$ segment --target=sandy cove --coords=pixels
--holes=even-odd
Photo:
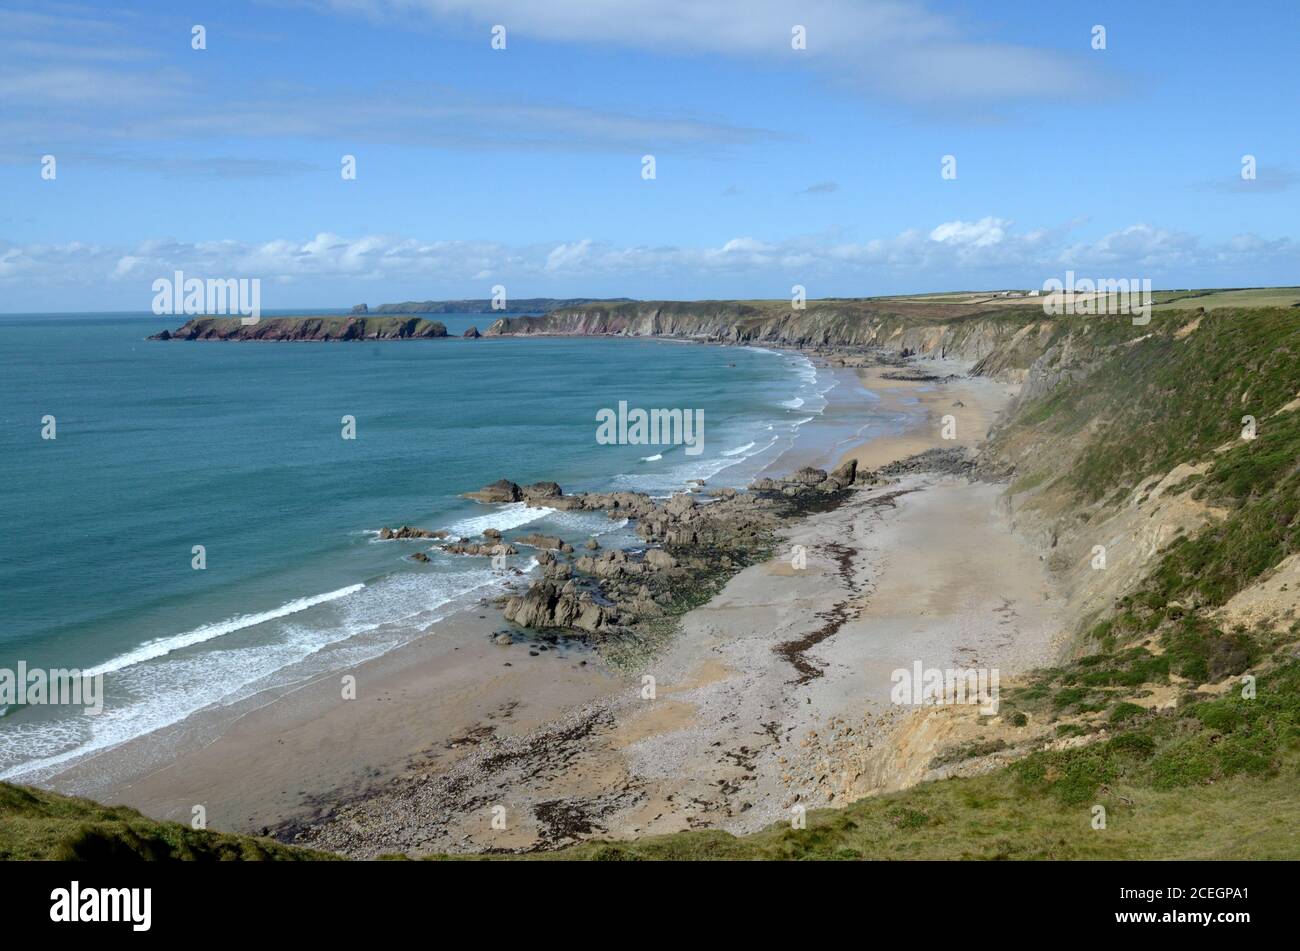
[[[932,712],[890,704],[891,672],[920,660],[927,667],[998,667],[1003,677],[1053,659],[1058,625],[1039,556],[1012,535],[997,506],[1001,488],[943,474],[908,474],[889,486],[857,490],[837,509],[807,517],[787,529],[776,557],[734,575],[716,598],[682,617],[680,637],[641,674],[533,732],[499,731],[441,775],[412,771],[343,806],[328,820],[301,831],[292,841],[366,857],[390,852],[489,851],[555,847],[585,836],[629,837],[707,826],[743,833],[789,817],[794,804],[826,805],[908,785],[928,773],[934,744],[963,737],[963,716],[946,718],[942,730],[930,725]],[[1014,389],[986,379],[962,377],[941,382],[897,379],[899,368],[864,368],[862,380],[886,401],[918,401],[927,411],[915,430],[867,444],[854,453],[873,468],[954,442],[940,438],[944,415],[954,415],[959,443],[976,445]],[[795,567],[796,546],[802,546],[807,566]],[[927,365],[927,372],[946,373],[957,368]]]
[[[905,472],[889,485],[856,488],[841,506],[787,525],[775,557],[735,574],[714,599],[682,617],[679,637],[646,668],[631,677],[612,674],[584,647],[542,650],[541,643],[495,644],[500,612],[485,605],[442,622],[434,633],[355,669],[359,699],[340,703],[338,675],[320,679],[262,707],[252,703],[208,742],[137,778],[113,778],[91,759],[51,785],[127,802],[154,816],[188,821],[193,804],[204,804],[211,827],[256,833],[270,827],[281,839],[361,857],[392,853],[508,851],[556,847],[586,836],[628,837],[710,826],[744,833],[787,818],[795,803],[818,807],[908,785],[928,774],[934,749],[974,729],[967,710],[920,711],[890,703],[891,672],[898,668],[998,667],[1003,678],[1053,659],[1058,625],[1039,556],[1011,534],[997,504],[1001,489],[956,475]],[[929,449],[954,447],[940,436],[944,415],[954,416],[958,445],[976,446],[1015,388],[986,379],[948,376],[966,368],[928,361],[909,368],[869,367],[858,372],[886,408],[922,405],[914,430],[870,441],[850,453],[864,466],[878,468]],[[794,567],[800,545],[807,566]]]

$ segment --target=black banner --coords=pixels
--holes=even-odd
[[[563,926],[607,926],[663,935],[678,930],[684,916],[716,920],[720,934],[749,931],[754,923],[785,919],[804,929],[821,919],[826,926],[844,926],[846,913],[864,936],[903,928],[923,944],[987,940],[993,933],[1030,938],[1138,934],[1184,941],[1199,934],[1217,942],[1277,931],[1294,920],[1287,898],[1296,867],[1291,863],[759,863],[617,863],[598,867],[584,863],[459,861],[226,864],[141,864],[13,863],[0,866],[0,887],[11,935],[39,931],[149,938],[246,941],[258,935],[291,935],[302,938],[376,937],[378,929],[419,923],[435,942],[445,929],[473,928],[495,938],[514,932],[530,937]],[[1039,925],[1051,931],[1019,931]]]

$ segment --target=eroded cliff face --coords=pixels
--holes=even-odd
[[[910,312],[895,312],[869,302],[810,302],[803,311],[766,303],[713,302],[642,302],[611,307],[585,307],[556,310],[540,317],[501,317],[487,331],[488,336],[561,335],[583,336],[596,335],[664,337],[741,344],[764,344],[798,347],[875,347],[889,352],[976,362],[990,359],[987,374],[1011,379],[1023,374],[1035,353],[1017,344],[1027,338],[1035,342],[1041,335],[1040,326],[1050,323],[1033,307],[995,313],[944,313],[933,308],[915,308]]]
[[[1300,319],[1292,311],[1260,310],[1162,314],[1150,325],[1134,326],[1124,317],[1060,320],[1037,344],[1041,351],[1029,364],[1021,389],[993,430],[981,453],[979,468],[986,477],[1009,480],[1003,501],[1017,531],[1037,544],[1081,630],[1113,614],[1119,601],[1164,570],[1157,586],[1179,591],[1167,598],[1191,609],[1201,602],[1213,608],[1217,587],[1189,583],[1205,576],[1233,591],[1294,551],[1285,533],[1294,508],[1274,499],[1279,479],[1295,478],[1292,414],[1298,406],[1294,351],[1300,336]],[[1177,544],[1199,538],[1200,560],[1160,565]],[[1242,418],[1261,419],[1261,437],[1241,438]],[[1003,359],[1023,341],[991,356],[984,364]],[[1251,594],[1273,607],[1278,599]],[[1251,562],[1233,552],[1256,552]]]

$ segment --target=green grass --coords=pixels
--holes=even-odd
[[[1154,297],[1156,313],[1168,309],[1189,309],[1202,308],[1209,310],[1220,308],[1251,308],[1300,306],[1300,287],[1278,287],[1274,288],[1258,288],[1207,290],[1180,292],[1158,292]]]
[[[270,839],[193,829],[177,823],[154,821],[127,807],[103,805],[34,788],[0,782],[0,860],[160,861],[165,860],[212,861],[295,861],[336,858],[328,854],[287,846]]]
[[[1085,380],[1056,388],[1017,415],[1013,432],[1044,425],[1048,434],[1087,439],[1088,450],[1069,474],[1068,483],[1083,501],[1098,501],[1120,488],[1131,489],[1150,476],[1165,473],[1178,464],[1205,459],[1219,446],[1239,441],[1244,453],[1207,482],[1212,499],[1228,501],[1259,491],[1269,478],[1295,465],[1298,424],[1291,413],[1270,420],[1269,416],[1300,393],[1300,310],[1224,311],[1204,315],[1199,329],[1180,339],[1175,332],[1186,320],[1155,317],[1147,327],[1132,327],[1127,318],[1093,318],[1085,337],[1104,364]],[[1242,416],[1253,415],[1258,422],[1259,438],[1253,442],[1241,441]],[[1076,319],[1062,322],[1059,334],[1085,335]]]

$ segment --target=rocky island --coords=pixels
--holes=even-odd
[[[366,340],[404,340],[448,337],[446,327],[441,322],[418,318],[347,316],[266,317],[253,324],[243,324],[241,319],[232,317],[195,317],[174,331],[164,330],[146,339],[163,341],[176,340],[343,341]]]

